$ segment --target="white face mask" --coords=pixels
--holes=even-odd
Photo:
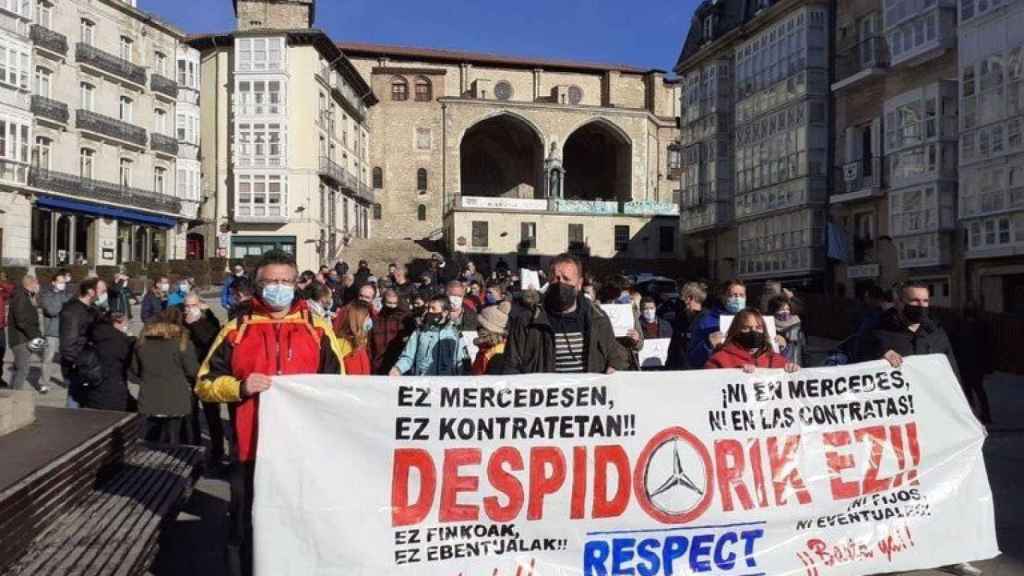
[[[169,292],[170,287],[169,283],[162,283],[158,284],[158,289],[162,292],[166,293]]]
[[[186,282],[183,282],[179,284],[179,290],[182,292],[188,292],[190,289],[190,284]]]
[[[646,321],[650,323],[654,322],[656,319],[656,310],[643,310],[643,316]]]
[[[56,291],[64,291],[66,288],[66,283],[62,282],[58,282],[60,283],[54,283],[53,286]]]
[[[463,306],[463,302],[464,298],[461,296],[454,295],[450,295],[449,300],[454,311],[455,310],[461,310]]]

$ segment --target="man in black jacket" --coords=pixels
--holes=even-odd
[[[928,286],[912,282],[904,285],[900,291],[895,308],[889,310],[882,318],[880,327],[874,330],[866,339],[859,360],[863,361],[885,359],[895,368],[902,365],[904,357],[916,355],[933,354],[945,354],[958,380],[960,376],[957,362],[949,339],[944,329],[929,317],[930,297]],[[969,563],[966,562],[943,567],[941,571],[964,576],[980,576],[983,572]]]
[[[219,321],[210,309],[196,292],[190,292],[185,298],[183,303],[185,327],[188,331],[200,364],[205,360],[220,331],[221,326]],[[220,403],[202,402],[202,411],[206,419],[211,442],[211,448],[207,458],[213,468],[221,466],[224,456],[224,431]],[[199,429],[199,411],[193,406],[193,426],[198,435]],[[193,396],[194,403],[199,401]]]
[[[553,259],[550,269],[550,283],[541,302],[525,302],[512,312],[509,323],[509,334],[505,354],[505,374],[556,373],[609,373],[630,368],[630,353],[616,340],[610,319],[602,310],[580,294],[583,276],[581,263],[572,255],[564,254]]]
[[[45,349],[45,340],[42,335],[36,298],[39,288],[38,280],[33,276],[27,275],[22,279],[21,286],[16,289],[10,302],[9,344],[14,354],[14,364],[15,372],[11,387],[17,391],[23,388],[28,377],[33,356],[42,363]],[[44,379],[37,388],[40,393],[46,393],[48,388]]]
[[[94,277],[85,280],[79,284],[79,297],[68,301],[63,307],[60,314],[60,362],[65,381],[68,385],[68,394],[67,405],[71,408],[80,408],[80,399],[83,395],[83,379],[79,374],[79,364],[82,360],[84,351],[88,344],[88,335],[97,315],[96,307],[107,303],[107,288],[104,281]]]

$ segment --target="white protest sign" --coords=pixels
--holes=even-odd
[[[478,337],[478,333],[475,331],[462,331],[462,339],[467,351],[470,363],[475,362],[476,356],[478,352],[478,348],[475,343],[476,338]]]
[[[630,304],[601,304],[601,309],[608,315],[611,322],[615,337],[626,337],[628,330],[636,330],[636,319],[634,313],[634,307]]]
[[[648,369],[664,367],[667,362],[669,348],[671,341],[670,337],[662,339],[645,339],[643,346],[639,353],[639,361],[641,369]]]
[[[343,574],[347,576],[604,576],[616,574],[850,576],[919,570],[997,556],[993,503],[982,454],[985,431],[973,415],[945,356],[910,356],[899,369],[882,362],[798,371],[761,370],[749,375],[737,370],[483,377],[278,376],[259,400],[259,434],[253,510],[256,576]]]
[[[538,271],[522,268],[520,270],[521,290],[527,290],[532,289],[537,290],[541,290],[541,285]]]
[[[773,350],[777,353],[779,352],[779,347],[776,338],[777,334],[774,316],[765,315],[763,317],[767,333]],[[720,330],[723,335],[727,334],[734,318],[732,315],[720,315]]]

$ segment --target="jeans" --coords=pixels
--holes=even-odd
[[[230,576],[250,576],[252,572],[252,539],[253,535],[252,512],[255,462],[235,462],[232,466],[229,479],[231,491],[229,507],[229,530],[227,546],[227,571]]]
[[[28,378],[31,366],[32,356],[36,357],[42,365],[44,355],[30,351],[27,342],[13,347],[14,357],[14,365],[15,373],[11,385],[13,389],[18,390],[24,389],[25,383]]]

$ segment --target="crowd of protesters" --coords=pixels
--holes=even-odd
[[[95,277],[71,286],[69,272],[61,270],[44,286],[28,275],[15,287],[0,277],[0,325],[6,326],[0,353],[9,346],[14,352],[13,388],[24,388],[33,359],[43,364],[43,376],[35,388],[44,394],[55,381],[68,389],[68,407],[138,411],[147,417],[146,439],[159,442],[200,444],[200,414],[206,419],[212,465],[223,466],[225,437],[232,439],[230,551],[230,572],[246,574],[251,566],[251,509],[259,395],[271,387],[273,375],[314,373],[403,377],[559,373],[610,373],[640,369],[640,354],[646,340],[670,340],[664,370],[737,368],[749,373],[765,367],[797,372],[808,359],[798,296],[775,281],[766,284],[758,304],[750,304],[745,283],[730,279],[715,290],[700,282],[685,282],[672,297],[648,293],[625,277],[599,279],[588,276],[580,261],[570,255],[556,256],[538,276],[542,285],[523,288],[523,280],[502,264],[486,275],[469,262],[458,269],[436,254],[428,268],[412,279],[403,263],[392,263],[381,277],[361,260],[353,272],[345,263],[299,273],[290,254],[271,251],[252,272],[234,265],[219,298],[227,317],[224,325],[197,293],[192,279],[153,278],[143,295],[131,293],[127,276],[117,275],[111,285]],[[928,288],[911,283],[888,292],[874,287],[865,293],[866,309],[858,329],[843,346],[844,361],[885,360],[898,367],[907,355],[944,353],[961,379],[970,402],[983,421],[989,417],[981,367],[969,359],[962,374],[948,336],[930,316]],[[632,305],[634,324],[617,337],[605,304]],[[973,358],[981,354],[983,328],[967,324],[962,348]],[[133,304],[138,302],[144,327],[136,339],[127,332]],[[227,404],[233,431],[226,437],[221,418],[221,404]],[[128,381],[139,383],[138,399],[128,392]],[[466,332],[474,336],[475,357],[469,354]],[[50,360],[60,365],[60,374],[49,374]],[[770,336],[766,315],[774,319],[774,336]],[[971,566],[959,566],[958,573],[975,574]],[[723,331],[722,317],[732,316],[732,323]]]

